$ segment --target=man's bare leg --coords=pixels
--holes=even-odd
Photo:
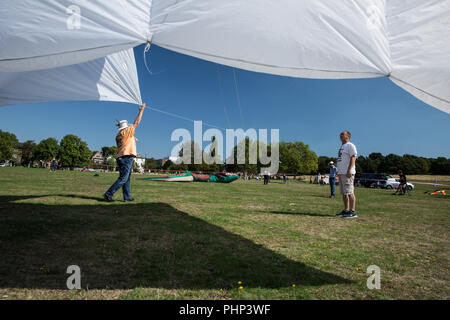
[[[345,211],[349,211],[350,209],[350,205],[349,196],[347,195],[343,195],[343,199]]]
[[[351,209],[351,211],[355,211],[356,199],[355,195],[353,194],[349,195],[348,194],[349,200],[349,206]]]

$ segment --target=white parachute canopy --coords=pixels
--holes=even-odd
[[[101,100],[127,102],[138,104],[142,104],[133,50],[129,49],[84,63],[43,70],[0,73],[0,105],[7,105],[34,102],[76,100]]]
[[[362,78],[388,76],[396,83],[420,99],[450,114],[450,23],[450,0],[343,0],[339,1],[317,0],[130,0],[105,1],[101,0],[1,0],[0,5],[0,72],[32,71],[81,63],[148,42],[182,53],[218,63],[249,70],[287,76],[314,78]]]

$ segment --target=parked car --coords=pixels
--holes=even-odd
[[[394,179],[389,175],[384,173],[378,174],[380,173],[363,173],[356,179],[355,180],[355,186],[361,186],[373,188],[385,188],[387,180],[390,179]]]
[[[397,189],[399,185],[400,184],[399,179],[393,178],[391,177],[386,181],[385,186],[386,189]],[[405,187],[409,190],[413,190],[414,189],[414,185],[411,183],[407,182],[407,186]]]
[[[6,164],[4,163],[0,163],[0,167],[6,167]]]

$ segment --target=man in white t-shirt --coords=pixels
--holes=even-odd
[[[337,216],[341,216],[345,218],[356,218],[357,216],[355,209],[355,205],[356,199],[354,193],[354,179],[356,171],[356,162],[357,150],[355,145],[350,142],[351,135],[350,132],[345,130],[340,135],[340,139],[342,143],[338,153],[337,166],[337,171],[339,179],[339,184],[340,192],[343,196],[344,210],[337,214]]]

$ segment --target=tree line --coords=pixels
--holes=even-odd
[[[266,146],[258,141],[254,141],[248,138],[245,138],[237,143],[233,149],[232,155],[233,159],[226,159],[224,164],[220,154],[216,153],[215,148],[212,148],[208,151],[201,150],[200,146],[192,141],[184,142],[177,156],[181,158],[185,155],[185,150],[189,149],[191,162],[190,164],[183,163],[177,164],[169,160],[164,163],[161,169],[172,170],[206,171],[215,172],[223,171],[232,172],[240,172],[250,174],[257,174],[261,172],[261,168],[265,168],[269,166],[261,161],[259,147],[267,147],[267,156],[270,157],[273,146],[271,145]],[[281,142],[278,144],[279,152],[279,172],[296,174],[305,173],[313,173],[317,171],[318,167],[318,158],[315,152],[310,149],[309,146],[299,141],[294,142]],[[209,164],[204,160],[207,156],[210,159],[215,159],[215,163]],[[255,159],[251,159],[252,155],[250,150],[256,150],[256,155]],[[148,161],[148,166],[154,165],[153,159]],[[195,162],[195,154],[200,155]],[[238,161],[240,156],[243,161]]]
[[[20,142],[14,134],[0,130],[0,162],[10,161],[20,165],[32,165],[36,161],[50,162],[55,157],[61,166],[71,168],[89,166],[92,153],[85,141],[73,134],[66,135],[59,141],[54,138],[48,138],[36,143],[31,140]],[[237,143],[233,150],[234,164],[220,163],[221,156],[212,148],[208,151],[202,150],[195,142],[185,142],[179,152],[178,156],[183,157],[187,149],[191,154],[192,164],[176,164],[169,160],[163,164],[154,158],[146,158],[144,169],[186,170],[218,172],[222,171],[235,172],[244,172],[250,174],[258,174],[262,168],[269,166],[262,163],[259,157],[259,147],[265,145],[247,138]],[[444,157],[428,158],[406,154],[402,156],[391,154],[385,156],[380,153],[372,153],[368,156],[359,156],[356,161],[357,173],[381,173],[396,174],[400,168],[407,174],[423,174],[450,175],[450,159]],[[278,143],[279,153],[279,173],[302,174],[328,173],[330,160],[336,162],[336,158],[324,156],[319,156],[301,141],[287,142]],[[115,155],[118,149],[114,146],[110,147],[102,147],[102,153],[107,165],[115,166]],[[256,163],[252,164],[250,160],[250,151],[253,147],[257,152]],[[204,160],[206,156],[215,159],[215,163],[209,164]],[[239,164],[237,160],[239,156],[245,158],[245,163]],[[239,147],[244,147],[245,153],[239,155]],[[268,144],[267,148],[269,156],[273,146]],[[194,154],[202,156],[194,163]],[[20,162],[16,159],[20,152]]]
[[[394,154],[389,154],[385,156],[380,153],[373,152],[367,156],[359,156],[356,161],[356,169],[357,173],[378,173],[397,174],[398,170],[402,170],[405,174],[410,174],[414,175],[419,174],[450,175],[450,159],[444,157],[432,158],[420,157],[408,154],[401,156]],[[321,156],[318,160],[318,164],[319,172],[325,173],[329,171],[329,162],[333,160],[336,164],[336,158]]]
[[[61,166],[70,168],[81,167],[89,165],[90,159],[92,152],[88,147],[87,143],[75,135],[71,134],[66,135],[59,141],[54,138],[48,138],[36,143],[32,140],[28,140],[24,142],[19,142],[17,138],[13,133],[5,132],[0,130],[0,162],[10,161],[18,165],[30,166],[37,161],[48,162],[56,158]]]

